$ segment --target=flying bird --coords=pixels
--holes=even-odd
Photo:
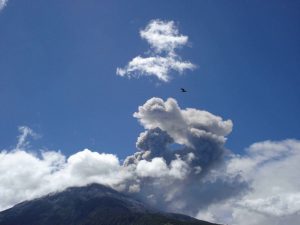
[[[181,92],[187,92],[184,88],[180,88]]]

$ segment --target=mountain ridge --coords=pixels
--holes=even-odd
[[[20,203],[9,209],[0,212],[0,225],[89,225],[216,225],[216,224],[203,221],[184,215],[159,211],[139,201],[117,191],[103,185],[97,184],[92,184],[82,187],[71,187],[61,192],[53,193],[47,195],[33,200]]]

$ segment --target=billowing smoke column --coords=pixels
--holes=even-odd
[[[209,204],[213,201],[227,198],[232,194],[237,194],[240,187],[245,184],[238,177],[234,177],[224,180],[210,177],[212,171],[223,165],[224,159],[228,153],[224,147],[226,136],[232,131],[232,124],[231,120],[224,121],[222,118],[205,111],[189,108],[185,109],[181,109],[174,98],[170,98],[165,101],[159,98],[151,98],[142,106],[140,106],[138,111],[134,115],[144,127],[146,131],[140,134],[136,144],[137,148],[141,150],[132,156],[127,157],[124,163],[124,167],[134,167],[137,174],[137,181],[134,185],[137,190],[137,195],[157,206],[161,207],[168,210],[184,212],[196,212],[203,206]],[[180,148],[175,150],[169,146],[174,143],[179,144]],[[214,198],[208,197],[214,194]],[[215,185],[217,181],[220,185]],[[216,189],[220,187],[222,191]]]
[[[139,111],[133,114],[136,117],[144,127],[147,130],[141,134],[137,142],[137,147],[144,151],[150,151],[152,157],[170,155],[170,150],[166,147],[173,142],[184,146],[184,148],[171,154],[174,158],[176,154],[182,156],[191,153],[197,158],[197,161],[201,167],[206,168],[222,158],[224,154],[224,150],[223,146],[226,140],[225,136],[231,132],[232,128],[232,122],[229,120],[223,121],[221,117],[218,117],[208,112],[189,108],[184,110],[180,109],[175,99],[170,98],[165,102],[159,98],[152,98],[145,103],[144,105],[139,107]]]

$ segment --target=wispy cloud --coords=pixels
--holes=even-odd
[[[203,219],[208,218],[212,219],[216,222],[238,225],[242,224],[249,225],[261,225],[282,224],[297,225],[300,220],[300,184],[298,174],[300,167],[299,163],[300,157],[300,140],[285,140],[280,142],[270,141],[266,141],[253,144],[247,150],[246,155],[233,155],[231,159],[226,162],[226,166],[221,176],[225,175],[230,176],[238,174],[249,184],[249,190],[240,196],[233,196],[222,202],[216,202],[199,212],[198,217]]]
[[[2,10],[6,5],[8,1],[9,0],[0,0],[0,10]]]
[[[20,135],[18,137],[18,141],[16,147],[16,149],[23,149],[27,147],[29,143],[27,140],[29,136],[34,137],[32,138],[36,138],[39,136],[34,132],[33,131],[33,130],[26,126],[21,126],[17,129],[19,129]]]
[[[184,46],[188,44],[188,36],[180,34],[178,29],[173,20],[172,21],[152,20],[146,27],[146,28],[140,31],[140,37],[148,42],[151,48],[148,51],[148,56],[138,56],[134,58],[123,68],[117,68],[116,73],[121,76],[133,77],[148,76],[156,76],[160,80],[166,82],[171,79],[170,72],[174,71],[182,73],[186,70],[191,70],[195,69],[195,65],[188,61],[183,61],[179,55],[177,54],[175,50]]]

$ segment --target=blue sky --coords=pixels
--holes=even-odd
[[[266,225],[281,224],[298,225],[300,218],[300,184],[299,180],[300,160],[300,88],[300,1],[239,1],[214,1],[210,0],[170,1],[114,1],[84,0],[33,1],[0,0],[0,194],[0,211],[21,202],[72,186],[80,186],[96,182],[141,199],[154,206],[164,210],[183,213],[205,220],[225,224]],[[141,76],[136,80],[136,75],[148,75],[155,67],[157,76]],[[189,92],[183,94],[179,89],[183,87]],[[183,74],[178,73],[182,68]]]
[[[229,135],[226,147],[235,152],[241,152],[252,143],[264,140],[280,140],[288,138],[299,138],[300,92],[299,86],[300,56],[300,6],[299,1],[272,1],[272,4],[260,1],[172,1],[129,1],[49,1],[43,0],[32,2],[10,0],[5,8],[0,11],[0,125],[0,149],[7,148],[15,144],[18,133],[17,127],[25,124],[42,136],[30,144],[38,148],[59,149],[67,155],[87,147],[100,152],[111,152],[122,158],[135,151],[136,138],[143,129],[132,115],[150,97],[175,98],[182,108],[189,107],[203,109],[233,121],[233,132]],[[145,77],[138,79],[128,79],[116,75],[116,68],[124,66],[130,59],[148,50],[148,43],[139,37],[139,30],[144,28],[153,19],[174,20],[181,34],[189,36],[189,46],[177,51],[184,58],[199,66],[194,71],[185,71],[184,75],[172,74],[173,79],[167,83]],[[179,87],[185,87],[189,92],[184,94],[179,92]]]

